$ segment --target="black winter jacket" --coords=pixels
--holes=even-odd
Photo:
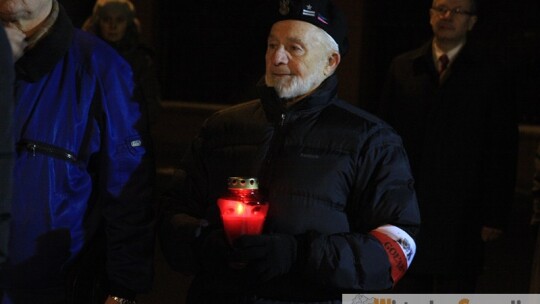
[[[409,164],[400,139],[388,125],[375,117],[337,98],[337,78],[333,76],[324,82],[318,90],[290,108],[286,110],[272,88],[261,87],[261,100],[244,103],[219,112],[208,119],[187,154],[177,182],[165,198],[166,213],[162,233],[163,251],[174,269],[184,271],[188,268],[198,271],[190,291],[193,301],[213,303],[212,297],[225,301],[224,294],[232,292],[230,303],[241,303],[237,295],[247,295],[248,303],[269,299],[288,302],[339,301],[343,292],[386,290],[392,287],[391,264],[382,243],[370,234],[372,230],[387,224],[399,227],[412,236],[416,234],[420,219]],[[205,235],[192,239],[182,237],[168,224],[172,215],[182,213],[209,220],[210,226],[204,230],[211,230],[221,225],[216,200],[226,189],[226,179],[230,176],[254,176],[260,179],[260,187],[271,205],[263,233],[287,233],[303,240],[303,254],[297,261],[293,271],[270,281],[243,288],[232,278],[221,279],[208,269],[196,269],[196,257],[200,256],[197,246]]]

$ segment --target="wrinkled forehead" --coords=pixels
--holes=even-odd
[[[285,20],[274,23],[269,34],[269,38],[286,39],[302,41],[305,43],[307,43],[315,39],[317,34],[320,34],[321,29],[307,22],[298,20]]]

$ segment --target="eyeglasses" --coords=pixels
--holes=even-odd
[[[469,16],[474,14],[473,12],[459,8],[450,9],[444,6],[436,6],[438,7],[433,7],[430,9],[436,12],[441,16],[445,16],[449,11],[451,14],[452,15],[462,16],[466,15]]]

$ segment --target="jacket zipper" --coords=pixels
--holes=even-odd
[[[282,130],[284,126],[287,117],[286,113],[282,113],[280,118],[281,118],[277,125],[280,127],[275,130],[271,140],[270,140],[268,152],[266,156],[264,169],[263,171],[263,176],[260,181],[266,180],[270,180],[273,173],[272,163],[276,153],[280,150],[283,143],[283,139],[284,135],[282,134]]]
[[[77,159],[76,155],[71,152],[67,150],[50,145],[43,143],[36,142],[30,141],[23,141],[18,144],[18,149],[24,149],[30,152],[34,158],[38,152],[39,153],[57,158],[76,163]]]

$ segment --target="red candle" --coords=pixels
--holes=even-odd
[[[257,192],[258,186],[256,179],[252,178],[241,178],[235,177],[229,179],[229,195],[218,199],[218,205],[220,209],[225,231],[229,242],[232,243],[235,239],[241,235],[256,235],[262,232],[263,227],[268,208],[268,204],[261,202]]]

